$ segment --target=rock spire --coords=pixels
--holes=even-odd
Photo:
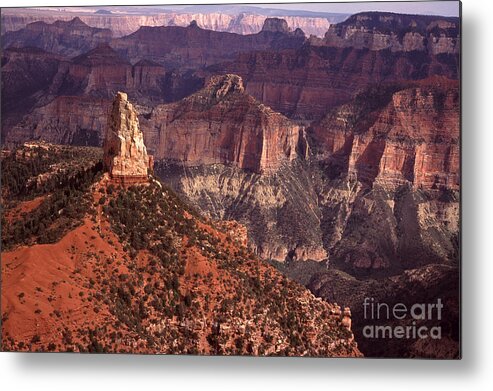
[[[136,111],[128,100],[127,94],[119,91],[115,96],[110,114],[108,118],[107,128],[103,147],[104,151],[104,168],[110,175],[112,179],[124,185],[148,182],[148,175],[152,169],[153,161],[152,156],[148,155],[144,142],[143,135],[139,127],[139,122]]]

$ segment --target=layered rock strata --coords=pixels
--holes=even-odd
[[[459,19],[455,17],[448,18],[431,16],[398,14],[377,12],[368,12],[353,15],[343,22],[331,26],[325,35],[323,40],[313,39],[313,43],[336,47],[351,47],[357,49],[381,50],[388,49],[392,52],[428,52],[434,55],[443,54],[458,54],[460,49],[459,24]]]
[[[308,260],[327,261],[355,274],[375,272],[394,273],[404,268],[421,266],[431,263],[457,264],[458,249],[459,133],[459,105],[458,82],[435,77],[422,82],[384,85],[372,88],[358,95],[350,104],[342,105],[308,128],[304,137],[298,141],[298,157],[266,175],[226,166],[219,160],[194,166],[176,156],[174,161],[160,161],[158,172],[170,184],[211,217],[237,220],[246,226],[256,252],[264,258],[280,261]]]
[[[380,13],[363,13],[352,16],[343,22],[332,25],[324,38],[310,37],[302,47],[291,50],[282,50],[275,53],[264,50],[239,53],[234,60],[209,67],[211,73],[234,73],[243,77],[247,92],[267,105],[291,118],[307,120],[318,119],[331,109],[352,99],[355,94],[371,85],[406,80],[420,80],[436,75],[458,80],[460,71],[460,39],[458,18],[446,18],[435,16],[407,15]]]
[[[343,105],[309,128],[309,133],[321,154],[334,164],[340,167],[341,171],[355,176],[358,180],[371,186],[375,183],[389,190],[394,190],[405,184],[410,184],[413,188],[431,190],[438,189],[459,190],[459,86],[458,82],[440,78],[434,78],[407,88],[403,87],[395,92],[391,88],[385,93],[383,88],[362,95],[349,105]]]
[[[100,15],[93,15],[85,13],[77,16],[91,27],[110,29],[116,38],[136,32],[141,26],[178,26],[187,27],[194,19],[201,28],[240,34],[255,34],[261,31],[267,16],[243,12],[236,14],[228,14],[216,12],[209,13],[165,13],[149,15]],[[1,30],[2,34],[11,31],[20,30],[30,23],[37,21],[52,23],[58,20],[66,21],[73,19],[75,13],[67,12],[43,12],[25,9],[21,10],[5,9],[2,13],[2,23]],[[287,23],[289,28],[293,30],[300,28],[308,34],[323,37],[329,28],[330,24],[341,20],[345,16],[341,14],[336,14],[331,17],[281,16]]]
[[[245,92],[241,78],[235,75],[213,76],[204,89],[176,103],[156,106],[147,118],[142,121],[142,126],[148,145],[152,145],[153,153],[156,159],[178,162],[187,166],[195,166],[217,164],[224,164],[259,173],[276,171],[283,163],[291,161],[297,157],[301,142],[304,136],[304,128],[292,122],[282,115],[263,105]]]
[[[114,100],[110,116],[108,118],[108,123],[103,147],[104,151],[103,161],[104,167],[114,181],[125,185],[148,182],[148,173],[152,171],[153,159],[148,154],[139,125],[137,114],[132,105],[128,100],[126,93],[118,92]]]

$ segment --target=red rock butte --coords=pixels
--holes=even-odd
[[[148,174],[152,172],[153,162],[153,157],[147,154],[147,150],[143,139],[143,135],[140,129],[137,113],[129,101],[126,93],[118,92],[115,97],[108,120],[103,148],[104,152],[103,162],[105,171],[108,172],[113,182],[126,186],[135,184],[148,183]]]

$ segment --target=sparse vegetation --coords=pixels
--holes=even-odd
[[[82,238],[80,246],[70,246],[68,257],[77,264],[68,276],[75,288],[64,295],[68,300],[81,303],[80,312],[84,319],[94,318],[77,329],[71,328],[61,329],[56,342],[37,335],[25,349],[43,340],[47,345],[33,347],[39,350],[68,350],[90,352],[153,352],[191,354],[253,354],[286,355],[296,354],[327,355],[333,342],[346,340],[348,336],[339,319],[328,316],[328,304],[317,301],[301,286],[285,278],[272,267],[264,264],[225,232],[219,231],[184,203],[167,187],[157,182],[124,188],[98,183],[99,168],[88,170],[84,170],[50,191],[49,195],[34,216],[44,221],[46,232],[57,227],[75,227],[85,216],[92,215],[91,232]],[[10,235],[3,238],[11,247],[15,243],[40,243],[38,223],[26,216],[17,223],[29,227],[29,232],[14,241]],[[72,226],[61,224],[68,208],[75,203],[84,207],[70,215]],[[44,297],[54,306],[60,298],[55,289],[60,282],[53,282],[51,292]],[[57,309],[46,313],[54,322],[69,315]],[[44,289],[32,288],[37,301],[42,299]],[[95,245],[102,237],[111,250]],[[20,344],[6,338],[10,347],[20,348]],[[55,215],[53,221],[43,214],[46,209]],[[58,228],[51,240],[55,240],[63,230]],[[37,316],[45,316],[45,312],[36,310]],[[345,349],[352,350],[350,343]]]
[[[7,249],[19,244],[40,243],[52,243],[58,240],[64,233],[78,225],[91,206],[88,194],[88,189],[98,178],[102,169],[99,152],[94,148],[46,147],[21,147],[2,160],[2,197],[8,199],[5,205],[2,216],[2,247]],[[25,200],[42,195],[46,196],[39,206],[21,218],[8,222],[6,217],[14,208]],[[93,152],[88,155],[88,151]]]

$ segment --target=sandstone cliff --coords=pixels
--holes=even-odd
[[[18,145],[27,140],[43,140],[48,142],[60,144],[83,145],[93,146],[102,144],[107,115],[111,104],[110,100],[92,97],[60,96],[43,106],[36,108],[11,128],[3,141],[8,145]]]
[[[210,73],[234,73],[240,75],[244,80],[247,92],[270,107],[292,118],[308,120],[318,119],[331,109],[350,100],[356,93],[373,84],[404,80],[419,80],[435,75],[442,75],[452,79],[457,79],[459,74],[459,57],[455,54],[434,55],[428,52],[417,53],[400,51],[357,49],[352,47],[344,48],[329,46],[306,45],[296,50],[284,50],[274,53],[270,51],[260,51],[240,53],[234,61],[214,65],[209,68]]]
[[[392,274],[401,268],[416,267],[432,263],[457,263],[459,163],[458,159],[459,105],[457,83],[440,77],[413,84],[380,85],[357,96],[350,104],[342,105],[308,128],[307,137],[298,140],[298,155],[306,159],[296,159],[265,176],[218,164],[189,169],[185,156],[176,155],[174,161],[160,162],[157,171],[169,183],[212,217],[238,220],[247,227],[255,249],[262,257],[279,261],[306,260],[327,261],[352,273],[358,274],[376,270]]]
[[[151,156],[148,156],[142,133],[139,127],[139,122],[137,114],[132,105],[128,100],[127,94],[118,92],[113,102],[112,108],[108,120],[106,132],[103,146],[104,152],[103,160],[104,168],[109,174],[114,181],[119,181],[125,184],[145,183],[148,182],[148,173],[152,172],[152,168],[153,161]]]
[[[290,29],[286,20],[278,18],[269,18],[264,21],[264,23],[262,27],[262,31],[266,31],[284,33],[289,33]]]
[[[459,79],[459,22],[457,18],[449,18],[429,16],[392,14],[376,12],[357,14],[340,23],[332,25],[323,39],[312,37],[300,48],[294,50],[242,52],[232,61],[210,67],[210,73],[234,73],[243,77],[247,92],[274,109],[292,118],[311,120],[320,118],[329,110],[350,100],[356,93],[369,86],[376,83],[406,80],[419,80],[435,75],[445,76],[452,79]]]
[[[197,166],[221,163],[256,172],[269,172],[277,169],[283,164],[296,158],[298,149],[304,133],[304,129],[254,99],[245,92],[241,78],[235,75],[213,76],[204,89],[176,103],[156,106],[143,122],[143,129],[148,145],[152,146],[153,152],[156,158],[179,162],[188,166]]]
[[[433,262],[457,264],[459,165],[459,99],[457,82],[439,78],[435,78],[409,86],[379,86],[357,97],[351,104],[342,106],[308,129],[315,160],[319,158],[322,175],[331,179],[330,187],[322,191],[321,206],[325,218],[324,243],[335,262],[351,271],[369,269],[397,269],[401,267],[414,267]]]
[[[386,92],[384,87],[377,87],[357,98],[354,103],[340,107],[309,128],[309,132],[319,152],[332,163],[341,168],[341,172],[355,175],[359,181],[369,184],[377,183],[385,188],[393,190],[406,183],[411,184],[414,188],[459,190],[459,83],[442,78],[428,79],[408,88],[391,85]]]
[[[165,88],[166,71],[164,67],[151,61],[142,60],[132,65],[129,61],[122,57],[107,44],[100,44],[94,49],[77,57],[73,58],[69,64],[67,73],[64,77],[64,82],[61,88],[61,93],[73,95],[86,95],[110,98],[120,89],[127,91],[135,99],[142,103],[163,102],[166,96],[171,95]]]
[[[174,101],[199,89],[203,84],[203,79],[182,72],[169,72],[161,65],[144,59],[132,65],[106,44],[100,44],[93,49],[72,59],[46,52],[37,48],[8,48],[2,54],[2,139],[9,145],[40,137],[55,143],[67,143],[79,145],[101,145],[102,137],[101,129],[105,126],[104,114],[107,104],[107,100],[112,99],[117,91],[122,90],[126,91],[134,102],[145,108],[143,112],[148,111],[147,107],[160,103]]]

